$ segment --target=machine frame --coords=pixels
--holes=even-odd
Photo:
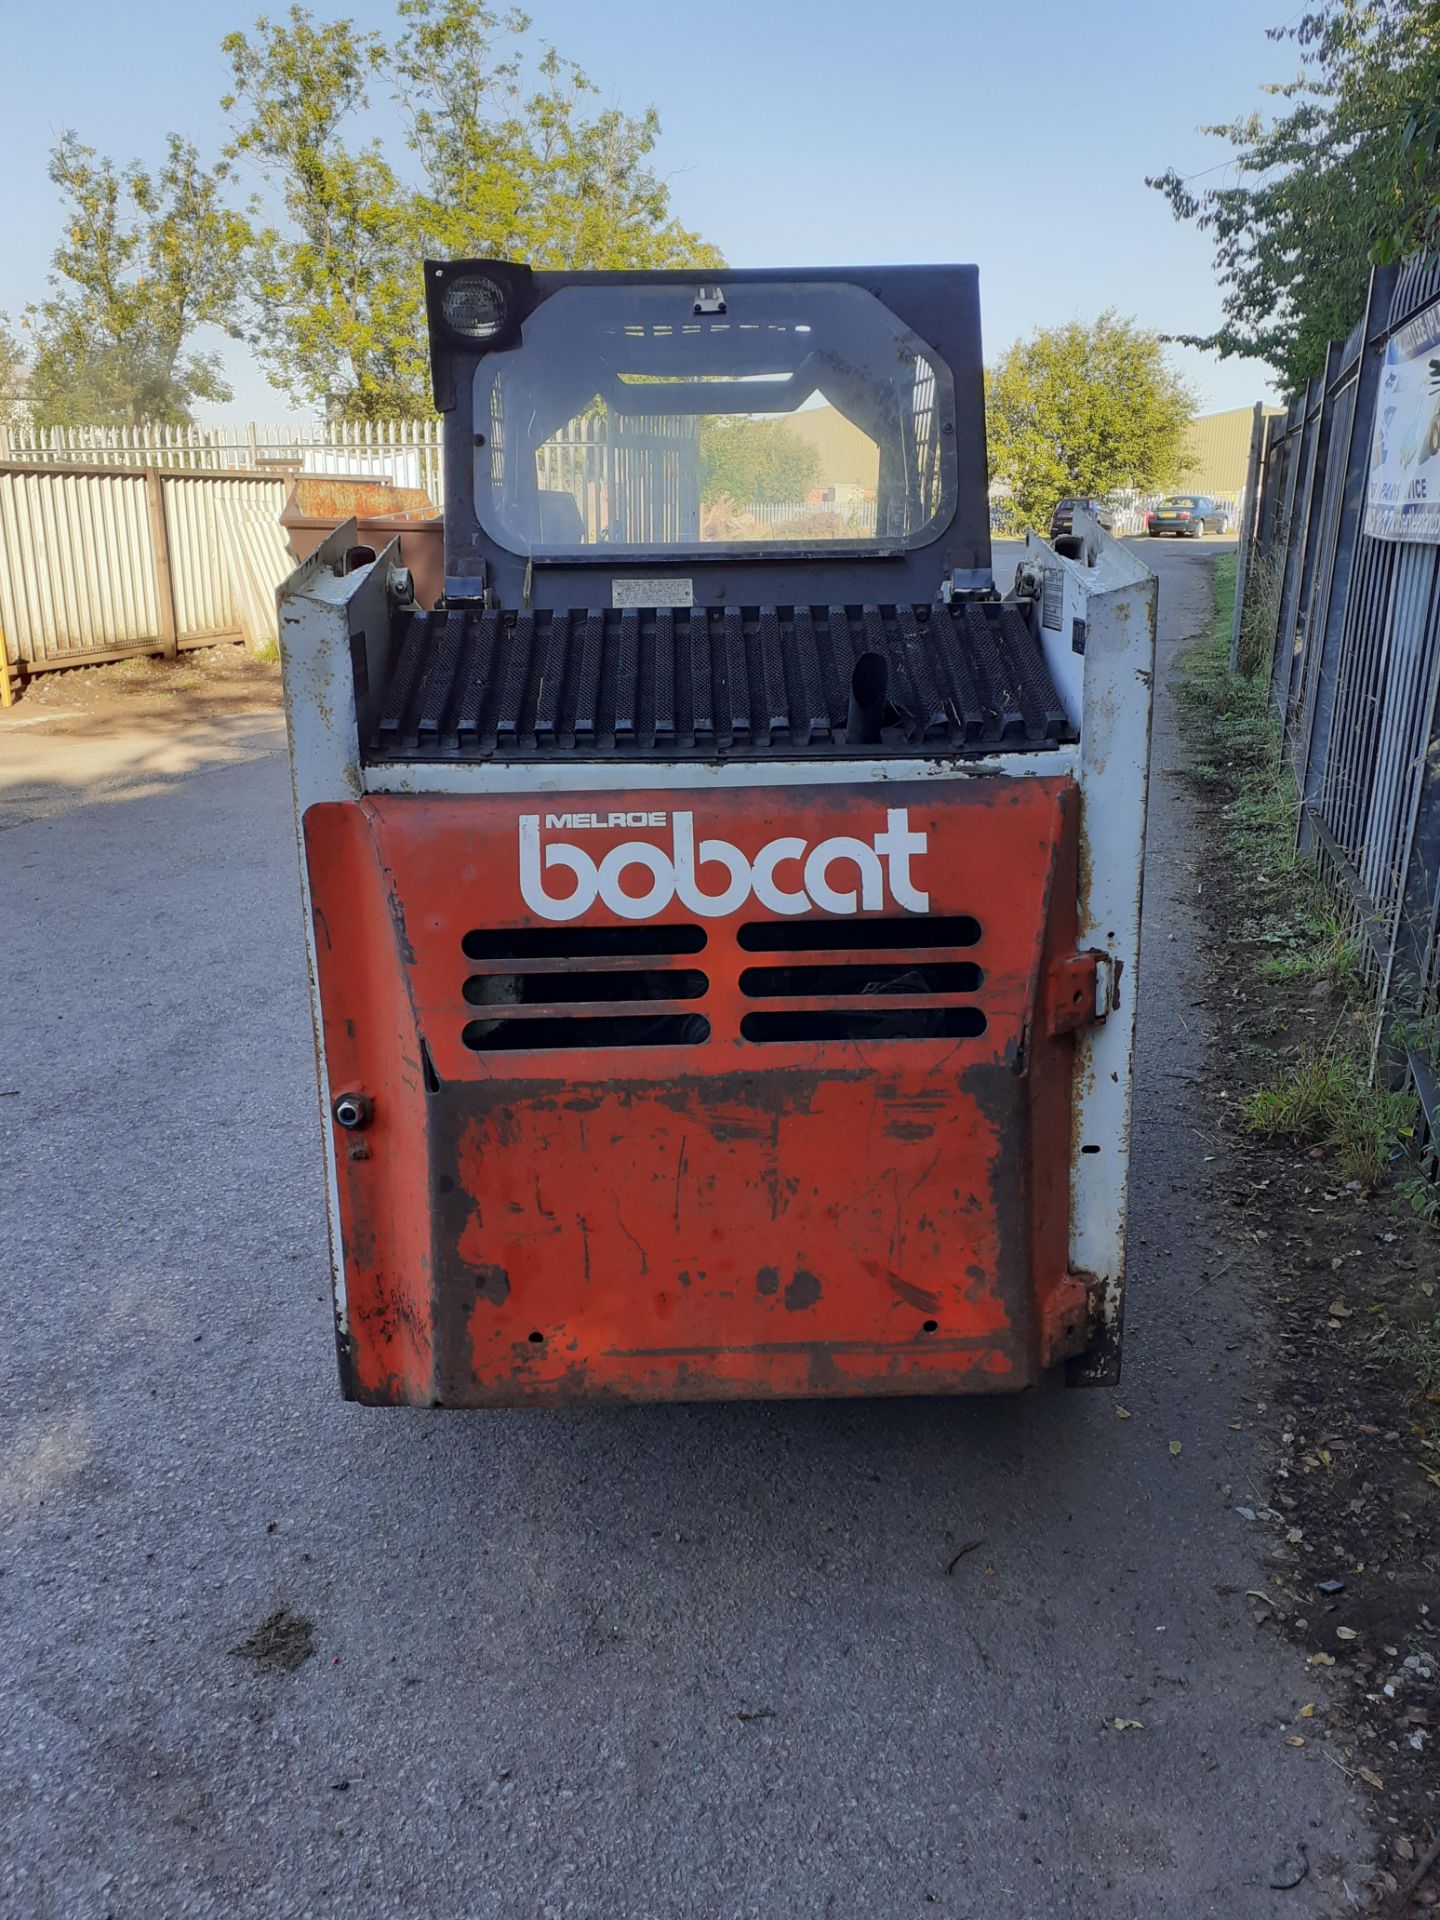
[[[380,1403],[553,1404],[596,1399],[967,1391],[1110,1381],[1118,1374],[1124,1290],[1124,1228],[1154,646],[1155,578],[1129,551],[1081,514],[1064,553],[1030,533],[1010,604],[1026,620],[1070,724],[1068,739],[965,754],[895,740],[821,756],[779,737],[764,756],[595,753],[386,756],[378,726],[414,610],[396,546],[371,555],[344,526],[300,567],[280,594],[281,641],[323,1123],[337,1342],[346,1394]],[[459,930],[478,921],[519,930],[539,923],[510,863],[531,836],[579,820],[640,839],[651,864],[674,859],[680,812],[730,835],[755,862],[775,831],[803,840],[926,828],[927,886],[940,912],[965,911],[959,876],[985,876],[999,925],[1005,870],[964,851],[989,833],[1010,861],[1017,923],[994,961],[993,1099],[971,1094],[949,1050],[924,1040],[834,1039],[745,1052],[729,940],[756,905],[712,927],[711,1040],[690,1055],[662,1050],[633,1072],[622,1048],[576,1056],[587,1102],[621,1129],[598,1155],[561,1102],[570,1056],[464,1054],[455,1043]],[[857,1083],[891,1113],[894,1161],[913,1177],[906,1228],[943,1213],[921,1280],[886,1263],[879,1211],[854,1215],[851,1273],[822,1171],[846,1125],[832,1087]],[[512,567],[480,530],[464,486],[468,455],[447,437],[447,571],[462,606],[538,604],[595,603],[595,567]],[[994,596],[973,474],[954,528],[902,557],[839,560],[864,602],[896,598],[897,566],[938,605]],[[788,1152],[802,1159],[815,1197],[781,1201],[731,1235],[755,1273],[681,1267],[686,1163],[706,1165],[709,1244],[723,1247],[725,1210],[746,1207]],[[727,597],[764,583],[767,603],[831,596],[825,560],[721,558],[709,577]],[[980,371],[973,269],[870,269],[848,276],[913,294],[933,280],[938,309],[959,298],[972,404]],[[585,1181],[616,1181],[622,1137],[655,1238],[637,1250],[623,1220],[595,1234],[585,1212]],[[916,1099],[977,1101],[941,1156],[919,1151]],[[750,1163],[731,1153],[736,1087],[759,1113],[788,1098],[795,1122],[766,1118]],[[520,1193],[541,1166],[577,1191],[579,1233],[552,1234],[553,1201]],[[661,1155],[676,1177],[674,1233],[656,1200]],[[833,923],[840,892],[784,909]],[[575,919],[617,926],[637,916],[603,904]],[[438,367],[437,394],[451,397],[464,380]],[[825,1246],[832,1271],[814,1275],[808,1245]],[[963,1275],[966,1207],[975,1224],[968,1280]],[[486,1032],[519,1010],[487,1005]],[[937,1286],[953,1243],[959,1278]],[[709,1159],[685,1146],[698,1123]],[[777,1256],[757,1259],[764,1224]]]

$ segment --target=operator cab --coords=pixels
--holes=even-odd
[[[546,274],[500,262],[464,262],[426,266],[435,398],[446,419],[447,551],[456,592],[480,578],[500,605],[519,604],[528,570],[534,607],[609,604],[606,576],[644,562],[659,605],[811,600],[823,566],[827,600],[933,599],[956,570],[969,591],[991,587],[976,270],[886,268],[842,279],[833,270],[735,273],[713,282],[682,274]],[[838,595],[834,570],[848,562]]]
[[[546,273],[501,261],[426,265],[434,392],[445,423],[445,606],[412,619],[368,747],[382,759],[697,758],[893,753],[969,755],[1052,746],[1075,736],[1027,610],[1001,604],[992,582],[977,277],[973,267],[735,271],[713,280],[686,273]]]

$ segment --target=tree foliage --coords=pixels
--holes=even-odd
[[[227,325],[233,317],[246,235],[244,221],[225,204],[225,169],[205,169],[192,142],[171,134],[165,160],[154,173],[134,163],[120,170],[67,131],[53,150],[49,172],[65,203],[65,225],[53,262],[52,293],[28,311],[36,346],[28,383],[29,407],[40,425],[185,423],[195,402],[230,398],[215,355],[192,349],[194,332],[205,325]]]
[[[1028,525],[1048,516],[1057,499],[1069,495],[1102,497],[1120,486],[1148,489],[1172,485],[1183,471],[1188,427],[1196,401],[1187,384],[1168,367],[1160,337],[1110,310],[1088,325],[1079,321],[1037,330],[1014,345],[987,377],[987,428],[991,476],[1007,489],[1015,516]]]
[[[527,16],[492,9],[479,0],[399,0],[397,33],[391,42],[348,21],[320,22],[297,4],[283,21],[259,20],[251,34],[233,33],[222,43],[234,77],[225,105],[234,122],[231,156],[255,161],[275,198],[274,220],[255,230],[251,337],[270,378],[300,404],[322,402],[351,419],[425,410],[429,403],[420,267],[424,257],[512,257],[542,268],[647,268],[718,265],[718,255],[670,216],[668,189],[647,163],[660,133],[654,110],[634,119],[613,108],[591,110],[596,91],[580,69],[547,46],[531,57]],[[398,106],[412,163],[406,174],[396,165],[400,141],[353,144],[352,125],[384,88]]]
[[[1233,150],[1223,184],[1196,189],[1172,168],[1148,182],[1166,197],[1178,219],[1191,221],[1211,238],[1226,320],[1213,334],[1177,336],[1189,345],[1266,360],[1291,391],[1323,369],[1327,342],[1348,332],[1362,311],[1371,264],[1435,242],[1440,192],[1440,0],[1329,0],[1268,34],[1298,47],[1304,63],[1296,80],[1266,90],[1282,105],[1270,118],[1257,113],[1202,130],[1227,142]]]
[[[11,427],[28,416],[28,372],[25,352],[11,329],[7,315],[0,313],[0,427]]]
[[[429,244],[449,256],[512,257],[546,269],[652,269],[720,266],[720,255],[670,215],[668,187],[648,163],[661,133],[655,108],[633,118],[613,106],[590,111],[600,92],[577,65],[546,44],[532,60],[527,48],[531,20],[519,10],[498,11],[477,0],[398,0],[403,28],[396,43],[392,72],[425,183],[416,210]]]
[[[784,422],[740,416],[714,416],[702,422],[700,442],[701,501],[711,503],[727,496],[735,503],[801,501],[817,483],[819,468],[818,451]]]
[[[285,24],[259,19],[252,37],[232,32],[221,44],[232,66],[233,88],[221,104],[236,120],[229,158],[254,161],[276,193],[278,224],[256,225],[251,232],[248,336],[268,377],[297,404],[326,404],[354,419],[425,410],[425,359],[420,292],[420,258],[411,197],[375,140],[353,151],[342,138],[347,121],[368,105],[368,89],[387,57],[383,40],[348,20],[318,24],[297,5]]]

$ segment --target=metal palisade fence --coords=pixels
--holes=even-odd
[[[1432,1150],[1440,1139],[1440,1045],[1440,626],[1440,259],[1427,255],[1373,272],[1366,311],[1346,341],[1331,343],[1325,368],[1279,417],[1257,421],[1251,462],[1258,471],[1258,513],[1244,520],[1232,660],[1238,657],[1243,631],[1252,666],[1266,667],[1299,797],[1298,844],[1316,860],[1364,939],[1377,993],[1377,1059],[1408,1077],[1419,1097]]]
[[[79,465],[68,467],[0,461],[0,634],[8,664],[26,671],[98,663],[132,654],[242,639],[257,647],[273,639],[275,587],[293,565],[278,517],[287,491],[281,479],[248,473]]]
[[[145,467],[226,472],[303,471],[388,480],[393,485],[423,488],[438,507],[443,506],[442,428],[438,418],[407,421],[249,424],[208,427],[0,427],[0,461]]]
[[[0,428],[0,645],[10,666],[27,673],[233,639],[259,647],[275,639],[274,591],[294,564],[279,519],[291,478],[299,474],[328,474],[422,488],[438,506],[443,496],[439,421],[280,426]]]

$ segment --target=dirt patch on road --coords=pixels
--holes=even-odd
[[[263,1620],[252,1633],[231,1649],[232,1653],[252,1661],[259,1670],[270,1672],[294,1672],[314,1655],[314,1627],[311,1621],[282,1607]]]
[[[0,733],[7,724],[45,720],[48,730],[93,734],[111,727],[128,729],[153,723],[185,726],[241,712],[277,710],[282,702],[279,665],[259,660],[243,645],[232,644],[184,651],[172,662],[157,656],[139,656],[102,665],[44,672],[28,679],[12,709],[0,712]]]
[[[1279,871],[1283,830],[1269,835],[1261,813],[1275,798],[1256,789],[1264,752],[1217,700],[1214,658],[1194,664],[1211,687],[1188,700],[1193,787],[1207,851],[1197,880],[1213,943],[1207,998],[1217,1039],[1209,1094],[1227,1142],[1224,1185],[1236,1260],[1256,1276],[1273,1334],[1252,1416],[1273,1461],[1269,1487],[1233,1491],[1238,1511],[1273,1535],[1265,1587],[1249,1596],[1257,1626],[1295,1639],[1315,1672],[1314,1698],[1287,1737],[1291,1744],[1318,1741],[1368,1802],[1377,1833],[1378,1876],[1368,1895],[1373,1913],[1423,1914],[1440,1906],[1440,1865],[1422,1872],[1440,1831],[1440,1244],[1427,1185],[1405,1157],[1403,1122],[1354,1075],[1357,981],[1343,931],[1313,923],[1327,912],[1308,874]],[[1309,1103],[1297,1097],[1308,1077],[1336,1071],[1336,1089]],[[1253,1127],[1270,1116],[1301,1125],[1263,1138]]]

